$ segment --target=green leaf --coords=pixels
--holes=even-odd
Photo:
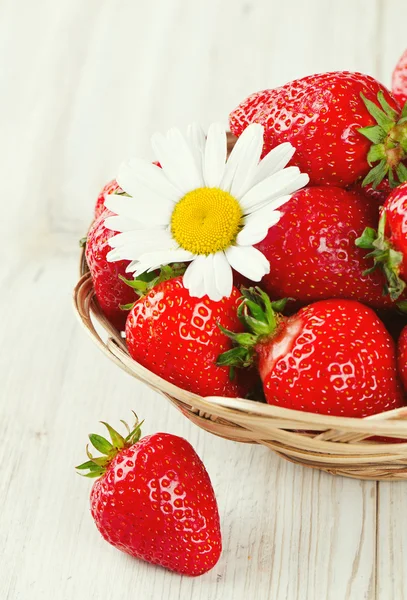
[[[229,350],[221,354],[218,358],[216,362],[217,366],[247,366],[251,361],[251,355],[249,351],[245,348],[241,347],[237,347]]]
[[[246,326],[256,334],[254,337],[254,343],[256,343],[258,336],[266,335],[270,333],[270,327],[265,318],[261,320],[256,319],[247,314],[245,317],[245,322]]]
[[[103,454],[109,454],[113,449],[113,447],[111,443],[103,437],[97,434],[89,434],[89,439],[92,444],[97,450]]]
[[[125,440],[121,434],[111,427],[108,423],[101,421],[101,422],[107,429],[110,435],[113,446],[117,449],[123,449],[125,446]]]
[[[86,246],[87,240],[87,236],[80,238],[79,242],[79,246],[82,248]]]
[[[101,471],[93,471],[85,474],[79,473],[85,477],[90,478],[95,478],[99,477],[104,474],[105,471],[102,469],[99,470]]]
[[[390,106],[386,100],[382,91],[379,91],[377,97],[382,108],[388,117],[392,119],[394,121],[396,121],[398,117],[398,113]]]
[[[400,162],[396,168],[396,172],[399,179],[400,183],[407,181],[407,168],[404,164]]]
[[[360,95],[368,111],[385,132],[388,133],[395,123],[393,119],[391,118],[373,102],[369,100],[365,97],[362,92]]]
[[[366,249],[370,249],[374,248],[373,243],[377,237],[377,231],[370,227],[366,227],[361,236],[355,240],[356,246],[362,248]]]
[[[391,168],[389,168],[388,174],[388,178],[391,189],[392,188],[398,187],[397,186],[399,182],[397,181],[396,180],[394,176],[393,169]]]
[[[250,333],[237,333],[234,338],[236,342],[240,345],[248,348],[256,344],[257,340],[257,336],[253,335]]]
[[[370,184],[371,184],[374,189],[379,185],[384,178],[389,168],[387,164],[386,160],[383,160],[378,164],[369,172],[365,178],[362,183],[362,188]]]
[[[407,313],[407,300],[402,300],[397,303],[397,307],[399,308],[401,312],[406,313]]]
[[[123,276],[119,274],[119,279],[120,279],[127,285],[133,289],[144,293],[147,290],[148,286],[148,282],[143,279],[138,278],[133,280],[127,279]],[[153,278],[157,276],[155,274]]]
[[[119,188],[113,192],[113,195],[125,196],[126,197],[132,197],[129,194]]]
[[[251,300],[247,299],[243,306],[246,306],[250,311],[252,316],[257,320],[265,322],[266,318],[266,316],[264,312],[259,305],[255,302]]]
[[[291,298],[284,298],[279,300],[273,301],[272,300],[271,305],[274,311],[280,313],[284,311],[287,303],[290,299],[292,301],[295,299]]]
[[[386,158],[386,154],[384,144],[377,144],[371,146],[368,153],[367,158],[369,165],[373,163]]]
[[[127,311],[132,310],[132,309],[136,303],[137,302],[132,302],[134,303],[123,304],[125,305],[120,304],[119,306],[120,310]]]
[[[267,321],[271,330],[273,330],[276,326],[276,317],[269,296],[262,290],[258,287],[256,287],[256,290],[259,294],[264,304]]]
[[[134,428],[133,429],[126,438],[126,445],[132,445],[139,441],[139,440],[141,436],[141,430],[143,423],[144,425],[144,420],[138,423],[138,419],[136,415],[136,423]]]
[[[223,327],[218,321],[217,323],[216,323],[219,329],[228,337],[233,340],[235,340],[236,333],[234,332],[232,332]]]
[[[407,118],[407,100],[402,109],[401,115],[401,119]]]
[[[81,470],[91,469],[100,468],[91,460],[90,460],[83,463],[80,465],[75,467],[76,469]]]
[[[360,129],[356,130],[368,139],[375,144],[379,144],[383,142],[386,137],[386,133],[380,126],[376,125],[377,126],[369,126],[362,128],[358,128]]]

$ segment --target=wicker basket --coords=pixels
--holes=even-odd
[[[81,277],[74,290],[74,307],[81,324],[97,345],[111,360],[128,373],[164,396],[195,424],[209,432],[234,441],[263,444],[291,462],[323,470],[333,474],[362,479],[383,480],[407,480],[407,407],[361,419],[327,416],[286,409],[254,401],[237,398],[210,397],[204,398],[179,388],[149,371],[130,357],[123,339],[105,318],[98,305],[83,250],[80,267]],[[385,443],[368,440],[373,436],[396,437],[406,441],[399,443]],[[103,339],[96,330],[95,323],[99,324],[107,334]],[[235,140],[229,138],[229,149]]]

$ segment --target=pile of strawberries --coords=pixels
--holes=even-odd
[[[348,417],[364,417],[404,406],[407,386],[407,295],[405,289],[407,278],[407,51],[393,74],[393,94],[373,78],[359,73],[337,72],[308,76],[278,88],[255,93],[240,104],[230,115],[230,130],[237,138],[253,122],[264,126],[263,156],[282,142],[290,142],[297,150],[290,163],[309,175],[309,186],[296,192],[281,208],[281,219],[256,246],[270,262],[270,272],[257,285],[236,275],[232,295],[219,301],[192,297],[182,283],[185,265],[176,264],[129,281],[126,271],[130,261],[108,262],[109,239],[117,233],[105,227],[105,218],[113,214],[103,206],[107,195],[124,193],[115,180],[106,185],[96,202],[95,219],[87,237],[86,256],[99,306],[115,328],[125,332],[126,346],[133,359],[176,386],[203,396],[243,397],[297,410]],[[89,470],[88,476],[98,477],[92,492],[92,513],[104,537],[122,550],[177,571],[197,575],[211,568],[219,558],[221,547],[218,511],[210,482],[203,465],[187,442],[165,433],[140,440],[139,424],[125,438],[108,426],[112,441],[93,435],[91,441],[105,456],[90,459],[78,468]]]

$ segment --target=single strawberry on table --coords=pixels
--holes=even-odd
[[[405,289],[407,278],[407,182],[394,189],[388,197],[383,207],[378,227],[367,226],[362,235],[356,242],[360,248],[371,250],[366,258],[371,259],[371,272],[378,270],[383,272],[385,277],[385,284],[384,291],[394,301],[398,299]]]
[[[259,123],[265,127],[263,156],[280,143],[290,141],[297,150],[290,164],[298,166],[303,172],[308,173],[312,185],[332,185],[345,187],[363,177],[365,185],[372,183],[376,186],[386,177],[401,182],[407,179],[407,168],[401,163],[407,156],[407,149],[404,144],[407,128],[398,104],[388,90],[372,77],[358,73],[340,71],[313,75],[296,80],[277,88],[254,93],[240,104],[230,115],[230,128],[233,135],[240,136],[250,123]]]
[[[402,106],[407,102],[407,49],[405,51],[399,60],[393,72],[392,77],[392,91],[395,98],[398,103]]]
[[[185,575],[196,576],[205,573],[217,563],[222,549],[221,534],[217,503],[209,476],[202,462],[190,444],[184,439],[168,433],[158,433],[141,438],[140,425],[138,421],[125,438],[105,422],[112,441],[95,434],[89,436],[91,443],[103,456],[93,457],[88,450],[88,461],[77,467],[80,471],[88,471],[86,477],[97,478],[91,490],[91,512],[96,525],[105,540],[117,548],[135,557]]]
[[[178,276],[155,286],[149,293],[137,301],[128,316],[126,324],[126,341],[129,352],[132,358],[151,371],[181,388],[203,396],[217,395],[231,397],[246,396],[255,382],[255,373],[237,370],[231,380],[229,369],[215,365],[219,354],[231,348],[232,344],[229,338],[219,330],[218,324],[234,332],[243,332],[243,326],[237,315],[238,302],[241,295],[237,288],[233,287],[231,295],[218,301],[211,300],[206,296],[201,298],[193,297],[184,286],[182,277]]]
[[[403,406],[403,394],[397,377],[395,345],[384,325],[371,309],[355,301],[331,299],[311,304],[292,316],[286,318],[277,311],[278,304],[272,303],[267,295],[258,288],[244,291],[245,298],[238,311],[246,326],[247,332],[243,338],[241,334],[229,334],[237,346],[219,357],[218,365],[246,366],[255,363],[259,371],[266,399],[269,404],[303,411],[349,417],[364,417]]]
[[[279,208],[281,215],[280,221],[269,230],[267,236],[255,246],[266,256],[270,264],[270,272],[261,279],[260,286],[274,298],[292,297],[302,304],[325,298],[345,298],[358,300],[376,308],[391,307],[393,303],[389,297],[385,297],[382,292],[385,281],[383,274],[377,271],[363,275],[368,266],[365,251],[355,246],[355,239],[362,235],[364,226],[376,227],[378,219],[378,211],[376,206],[359,193],[347,191],[336,187],[320,186],[306,188],[296,192],[286,204]]]

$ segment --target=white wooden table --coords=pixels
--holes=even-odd
[[[204,0],[0,0],[0,133],[1,207],[0,316],[1,357],[0,450],[0,598],[5,600],[174,599],[337,600],[407,600],[407,484],[363,482],[337,478],[288,464],[263,448],[227,442],[196,429],[163,399],[110,364],[84,335],[73,315],[70,295],[78,273],[78,241],[88,226],[97,192],[124,159],[132,155],[150,155],[149,138],[154,131],[199,120],[205,125],[215,120],[226,121],[228,112],[251,92],[314,72],[339,69],[362,70],[389,83],[392,66],[407,45],[405,0],[343,0],[333,3],[323,0]],[[83,459],[86,436],[102,418],[114,424],[129,417],[132,408],[145,418],[144,433],[163,430],[184,436],[194,445],[207,466],[217,494],[222,520],[224,551],[216,568],[198,579],[183,578],[127,557],[102,541],[92,521],[87,501],[91,483],[77,476],[72,467]]]

